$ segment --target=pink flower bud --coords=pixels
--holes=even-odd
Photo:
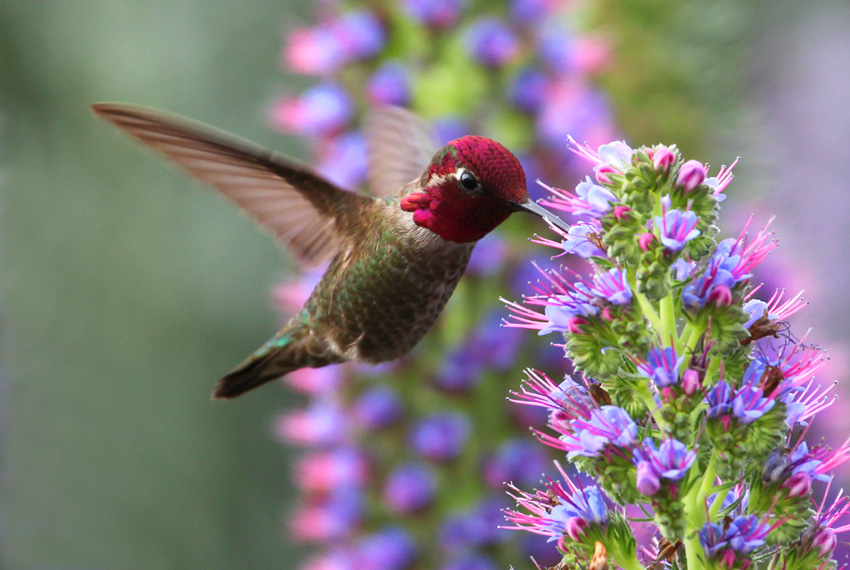
[[[663,401],[668,402],[676,398],[676,393],[673,387],[668,386],[661,390],[661,396]]]
[[[730,305],[732,298],[731,290],[725,285],[716,285],[709,295],[707,301],[714,304],[719,307],[724,307]]]
[[[656,239],[654,235],[649,232],[644,232],[639,238],[638,243],[639,241],[639,246],[642,251],[648,251],[649,248]]]
[[[579,328],[583,325],[588,324],[589,321],[581,317],[573,316],[568,321],[568,329],[570,333],[575,334],[584,334],[584,331]]]
[[[730,548],[725,550],[720,558],[721,565],[731,569],[734,567],[736,560],[736,556],[734,551]]]
[[[682,387],[685,394],[691,396],[699,389],[700,385],[699,373],[695,370],[689,368],[683,373],[682,380]]]
[[[599,183],[604,184],[611,184],[612,182],[611,177],[610,179],[609,174],[621,174],[619,171],[607,164],[600,164],[594,169],[596,178]]]
[[[604,307],[602,311],[602,315],[603,319],[610,322],[611,321],[615,320],[615,316],[611,313],[611,311],[610,307],[606,306],[607,307]]]
[[[812,479],[806,472],[801,472],[791,476],[782,484],[782,488],[788,489],[788,497],[793,498],[802,497],[808,495],[811,491]]]
[[[654,153],[653,160],[653,166],[657,173],[666,173],[669,168],[675,161],[675,155],[667,146],[663,146]]]
[[[580,517],[571,517],[564,523],[564,530],[565,534],[575,541],[580,541],[584,534],[585,529],[590,526],[590,523]]]
[[[828,528],[823,528],[818,531],[813,540],[812,545],[820,549],[820,557],[824,558],[833,552],[837,545],[837,538],[834,532]]]
[[[616,220],[621,221],[627,221],[631,210],[628,206],[623,205],[619,205],[614,207],[613,213]]]
[[[699,162],[695,160],[689,160],[683,164],[679,171],[676,184],[683,187],[686,193],[692,191],[704,182],[706,176],[705,167]]]
[[[730,431],[731,423],[732,419],[730,415],[724,415],[720,420],[723,427],[726,432]]]

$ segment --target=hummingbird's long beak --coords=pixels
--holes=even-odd
[[[566,233],[569,231],[570,225],[565,222],[555,215],[532,200],[530,199],[525,202],[517,205],[520,209],[538,216],[542,218],[549,223]]]

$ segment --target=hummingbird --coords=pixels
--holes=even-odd
[[[463,274],[475,243],[517,211],[528,211],[566,232],[570,226],[529,198],[524,171],[518,159],[499,142],[480,136],[462,136],[434,152],[423,123],[411,112],[394,106],[374,109],[365,129],[369,146],[369,184],[372,196],[342,189],[297,160],[197,122],[137,105],[99,103],[91,105],[94,112],[177,163],[200,181],[210,184],[292,251],[305,267],[331,262],[301,310],[286,323],[281,330],[216,384],[212,398],[234,398],[297,369],[354,361],[374,364],[398,359],[408,353],[434,324]]]

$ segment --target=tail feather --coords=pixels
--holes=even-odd
[[[232,399],[295,370],[307,367],[322,367],[329,364],[342,362],[346,359],[338,355],[324,339],[313,334],[309,328],[302,325],[292,325],[286,327],[236,368],[217,382],[213,394],[213,399]]]
[[[269,353],[263,357],[250,359],[219,380],[216,384],[212,398],[217,399],[232,399],[282,376],[300,367],[296,366],[286,366],[286,362],[281,360],[279,351]]]

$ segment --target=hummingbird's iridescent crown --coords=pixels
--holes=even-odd
[[[494,229],[517,209],[517,205],[528,201],[524,171],[518,159],[507,149],[496,141],[480,136],[465,136],[449,143],[436,153],[422,180],[423,189],[403,198],[400,205],[403,210],[413,212],[415,223],[436,233],[446,240],[461,243],[476,241]]]

